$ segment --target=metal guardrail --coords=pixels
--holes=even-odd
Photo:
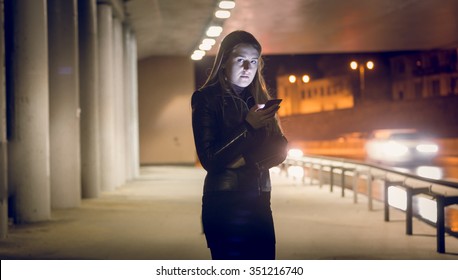
[[[426,195],[436,201],[437,211],[435,224],[437,236],[437,252],[441,253],[445,253],[445,207],[454,204],[458,204],[458,183],[453,181],[431,179],[381,166],[349,159],[320,156],[305,155],[307,156],[295,157],[288,156],[282,165],[282,169],[287,170],[289,166],[298,166],[308,170],[308,177],[304,171],[303,182],[306,183],[306,177],[311,185],[316,181],[321,188],[325,183],[329,184],[331,193],[336,183],[336,175],[340,177],[341,196],[345,196],[345,191],[349,186],[353,191],[353,197],[354,203],[357,203],[359,179],[364,178],[367,184],[367,188],[368,206],[369,210],[373,210],[373,188],[372,184],[374,180],[379,180],[383,181],[383,185],[384,195],[382,200],[384,203],[384,220],[389,222],[389,187],[395,186],[405,190],[407,199],[406,204],[406,235],[412,235],[413,203],[413,197],[420,194]],[[349,178],[353,179],[349,185],[346,180]]]

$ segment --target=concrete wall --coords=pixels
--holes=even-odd
[[[193,164],[197,161],[192,132],[190,99],[195,87],[194,68],[192,60],[187,57],[169,57],[149,57],[138,62],[139,106],[140,165],[157,164]]]

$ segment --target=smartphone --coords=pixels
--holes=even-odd
[[[261,109],[263,110],[268,108],[276,104],[280,104],[282,101],[282,99],[270,99],[272,100],[268,100],[265,104],[265,106]]]

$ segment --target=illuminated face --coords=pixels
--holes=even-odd
[[[247,87],[253,80],[257,72],[259,56],[260,56],[259,52],[253,47],[251,45],[242,43],[236,46],[230,55],[228,59],[225,64],[225,74],[229,81],[236,85],[240,87]]]

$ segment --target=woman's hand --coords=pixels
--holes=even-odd
[[[261,105],[257,104],[256,103],[249,111],[245,119],[254,129],[258,129],[265,126],[271,121],[274,117],[277,110],[279,109],[279,105],[274,105],[270,107],[265,109],[261,109]]]

